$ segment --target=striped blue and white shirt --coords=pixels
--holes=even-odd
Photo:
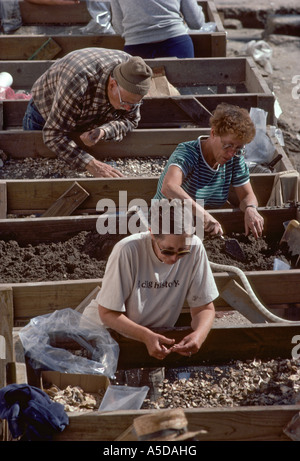
[[[180,143],[170,157],[158,182],[157,190],[154,199],[161,199],[166,197],[161,193],[161,189],[166,172],[171,165],[176,165],[182,170],[184,177],[181,187],[193,200],[204,200],[204,207],[220,207],[227,201],[229,190],[231,184],[235,187],[241,186],[249,182],[250,178],[248,169],[243,157],[234,157],[224,164],[216,169],[211,168],[206,161],[203,156],[201,148],[200,137],[198,139],[191,141]]]

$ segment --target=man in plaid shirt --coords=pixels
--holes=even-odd
[[[87,48],[74,51],[54,63],[34,84],[31,92],[32,98],[29,103],[23,121],[23,129],[28,130],[42,130],[44,142],[58,157],[62,158],[75,168],[89,171],[94,177],[118,177],[123,176],[120,172],[109,165],[97,160],[78,145],[70,138],[70,133],[77,131],[82,133],[80,137],[83,143],[88,146],[94,145],[101,139],[108,140],[121,141],[126,134],[137,127],[140,119],[140,106],[143,98],[149,90],[152,73],[151,68],[139,57],[132,57],[123,51],[98,48]]]

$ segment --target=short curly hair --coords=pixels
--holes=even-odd
[[[247,110],[238,106],[228,104],[224,103],[220,103],[213,112],[210,118],[210,126],[214,129],[216,136],[222,136],[230,134],[234,134],[243,144],[247,144],[251,142],[255,136],[256,131],[255,126]]]

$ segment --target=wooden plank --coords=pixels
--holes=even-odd
[[[79,49],[91,47],[96,47],[123,50],[124,46],[124,39],[118,35],[60,35],[52,34],[51,37],[46,34],[42,36],[38,35],[26,35],[19,34],[15,35],[0,35],[1,53],[0,60],[4,61],[28,59],[47,39],[52,38],[62,50],[55,55],[55,59],[61,58],[70,52]],[[201,34],[194,32],[190,33],[194,46],[195,58],[226,57],[226,35],[225,31],[220,31],[207,34]]]
[[[192,139],[196,139],[200,135],[208,135],[210,130],[207,128],[182,128],[181,130],[167,129],[138,129],[128,133],[124,139],[119,143],[100,141],[93,147],[85,146],[85,150],[99,159],[109,158],[120,158],[134,156],[140,157],[149,156],[170,156],[180,142],[188,141]],[[37,131],[9,130],[0,132],[0,148],[13,158],[17,158],[36,157],[40,156],[45,157],[55,157],[55,154],[44,145],[41,132]],[[81,133],[72,133],[71,136],[79,145],[83,147],[79,137]]]
[[[57,56],[60,51],[61,51],[61,47],[50,37],[27,59],[31,61],[34,60],[50,60]]]
[[[86,6],[86,2],[80,2],[79,4],[61,5],[55,5],[55,7],[51,5],[35,4],[26,1],[20,0],[19,4],[23,25],[38,24],[86,24],[91,18]]]
[[[228,93],[228,86],[237,93],[254,93],[272,96],[272,92],[259,73],[254,60],[250,57],[229,57],[225,58],[207,58],[165,59],[161,58],[145,60],[151,68],[163,67],[168,82],[179,90],[186,93],[185,88],[189,88],[192,94],[198,95],[216,93]],[[41,61],[18,60],[0,62],[0,71],[4,70],[10,73],[14,77],[13,87],[17,89],[30,90],[33,84],[55,61],[53,60]],[[47,41],[44,37],[44,42],[38,44],[37,49],[43,45]],[[56,36],[54,42],[59,41],[60,36]]]
[[[91,216],[93,217],[58,217],[26,219],[12,219],[2,220],[0,223],[0,232],[1,238],[5,240],[10,239],[16,239],[21,244],[25,244],[29,242],[36,244],[40,242],[48,243],[61,241],[69,238],[84,230],[88,231],[92,231],[96,230],[96,225],[97,219],[103,219],[100,217]]]
[[[139,177],[110,178],[106,179],[102,178],[91,178],[76,180],[79,186],[86,191],[89,195],[82,204],[78,206],[77,214],[88,212],[92,214],[97,214],[96,208],[99,200],[104,199],[113,200],[117,210],[122,211],[127,211],[127,208],[132,200],[137,199],[144,200],[149,206],[156,191],[158,178],[156,176],[147,178]],[[24,214],[31,214],[35,212],[43,214],[52,204],[59,197],[63,195],[67,188],[70,188],[74,180],[70,179],[61,179],[59,180],[51,179],[49,180],[22,180],[20,181],[8,180],[7,184],[8,192],[8,209],[10,213]],[[47,217],[44,213],[43,217]]]
[[[283,433],[283,429],[300,410],[296,405],[282,406],[261,407],[221,408],[184,409],[185,415],[188,421],[188,428],[192,431],[198,431],[205,428],[207,432],[199,437],[199,441],[292,441]],[[113,441],[131,425],[136,417],[153,412],[158,410],[130,410],[126,411],[96,412],[85,414],[69,414],[69,424],[64,431],[54,436],[54,441]]]
[[[88,231],[95,230],[105,224],[107,218],[104,213],[103,215],[79,216],[75,217],[69,216],[64,217],[36,218],[21,218],[1,220],[0,225],[0,238],[5,240],[10,239],[15,239],[21,244],[31,243],[35,244],[43,242],[55,242],[67,239],[79,232],[84,230]],[[264,228],[265,235],[281,237],[283,232],[283,222],[294,219],[296,214],[296,207],[268,208],[262,207],[258,210],[264,218],[265,223]],[[225,209],[223,210],[210,210],[210,212],[221,224],[225,234],[229,234],[233,232],[244,232],[244,226],[243,213],[238,210]],[[117,223],[120,217],[117,213],[116,218]],[[129,233],[128,226],[126,231]]]
[[[44,217],[65,216],[70,215],[85,201],[89,194],[82,186],[75,181],[67,191],[63,194],[45,211],[42,216]]]
[[[124,45],[124,41],[121,36],[115,35],[97,35],[93,36],[89,35],[60,35],[52,34],[51,36],[47,35],[24,35],[19,34],[15,35],[0,35],[0,48],[1,50],[0,61],[20,60],[27,60],[47,39],[52,38],[62,50],[54,57],[57,59],[62,57],[74,50],[91,47],[98,47],[103,48],[123,50]]]
[[[265,317],[257,308],[250,298],[248,294],[245,289],[234,280],[230,280],[221,291],[220,296],[229,303],[230,306],[242,314],[242,315],[253,323],[264,323],[268,322],[268,318]]]
[[[188,360],[189,366],[195,366],[201,364],[212,365],[228,363],[232,360],[252,360],[255,358],[265,359],[265,360],[278,357],[285,358],[291,358],[292,351],[291,342],[293,337],[299,335],[300,329],[300,322],[295,322],[292,324],[252,324],[249,326],[213,327],[210,331],[208,336],[198,352],[192,355]],[[124,337],[111,330],[112,337],[119,343],[120,349],[118,365],[118,369],[138,368],[142,363],[144,367],[160,367],[162,362],[148,355],[146,346],[142,343]],[[190,326],[173,329],[162,329],[156,330],[167,337],[175,339],[176,344],[178,342],[191,331]],[[171,354],[165,358],[163,363],[165,367],[174,367],[187,366],[187,358],[176,354]]]
[[[171,128],[185,126],[185,127],[191,124],[190,118],[181,110],[171,97],[161,97],[145,99],[141,109],[141,120],[139,124],[139,128]],[[196,98],[207,110],[211,112],[222,102],[237,105],[250,111],[251,107],[257,107],[267,112],[267,124],[274,125],[274,96],[260,94],[246,93],[244,94],[237,94],[215,95],[196,96]],[[28,103],[26,100],[3,100],[3,129],[14,129],[22,127],[22,122]],[[209,116],[194,122],[195,125],[204,128],[209,127]],[[182,95],[181,97],[184,102],[192,101],[194,97],[189,95]]]
[[[119,143],[100,141],[93,147],[84,146],[80,139],[80,133],[72,133],[71,138],[79,145],[98,159],[116,158],[154,156],[164,156],[169,157],[179,143],[196,139],[200,136],[209,136],[210,128],[181,128],[180,130],[164,128],[155,129],[143,129],[141,128],[128,133],[124,139]],[[55,158],[55,154],[45,146],[42,136],[42,132],[36,131],[10,130],[0,131],[0,148],[8,155],[12,158],[41,157]],[[277,139],[272,133],[269,126],[267,126],[267,133],[275,149],[274,154],[274,159],[278,154],[282,155],[282,159],[275,167],[275,171],[292,170],[293,166]]]
[[[49,282],[32,282],[7,284],[13,288],[14,312],[15,326],[19,323],[27,323],[31,318],[58,310],[70,307],[75,309],[84,304],[91,293],[101,287],[102,279],[85,279],[81,280],[76,280]],[[265,306],[271,306],[274,308],[282,303],[286,304],[299,303],[300,269],[289,271],[262,271],[244,272],[252,288]],[[239,283],[241,283],[240,279],[230,272],[214,272],[214,278],[220,293],[230,280],[235,280]],[[233,309],[224,300],[220,295],[214,303],[217,310]],[[189,312],[187,305],[183,305],[183,312]]]
[[[31,318],[41,315],[54,312],[56,310],[67,308],[77,308],[90,294],[94,290],[101,284],[101,279],[87,279],[85,280],[75,281],[41,282],[12,284],[14,301],[15,315],[15,326],[25,325]]]
[[[117,211],[126,211],[130,202],[135,199],[144,200],[149,207],[156,192],[159,175],[149,177],[132,177],[113,179],[115,178],[94,178],[78,179],[77,182],[89,195],[83,203],[77,207],[77,214],[89,213],[90,214],[96,214],[96,208],[99,200],[104,199],[112,199]],[[69,179],[31,180],[6,180],[7,194],[7,205],[6,212],[22,216],[34,214],[41,215],[48,209],[57,198],[64,194],[65,190],[71,187],[73,180]],[[252,174],[250,179],[253,190],[261,207],[266,206],[271,194],[274,182],[275,174]],[[229,200],[233,207],[238,207],[239,202],[236,195],[234,188],[230,188]],[[3,213],[3,219],[7,216]]]

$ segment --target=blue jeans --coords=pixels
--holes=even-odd
[[[42,130],[44,125],[45,125],[45,121],[34,104],[32,99],[31,99],[28,104],[23,120],[23,129],[26,130]]]
[[[139,56],[145,59],[150,59],[167,57],[188,58],[194,58],[194,48],[192,38],[188,35],[184,35],[172,38],[163,41],[154,43],[147,43],[135,45],[124,45],[124,51],[128,53],[133,56]]]

